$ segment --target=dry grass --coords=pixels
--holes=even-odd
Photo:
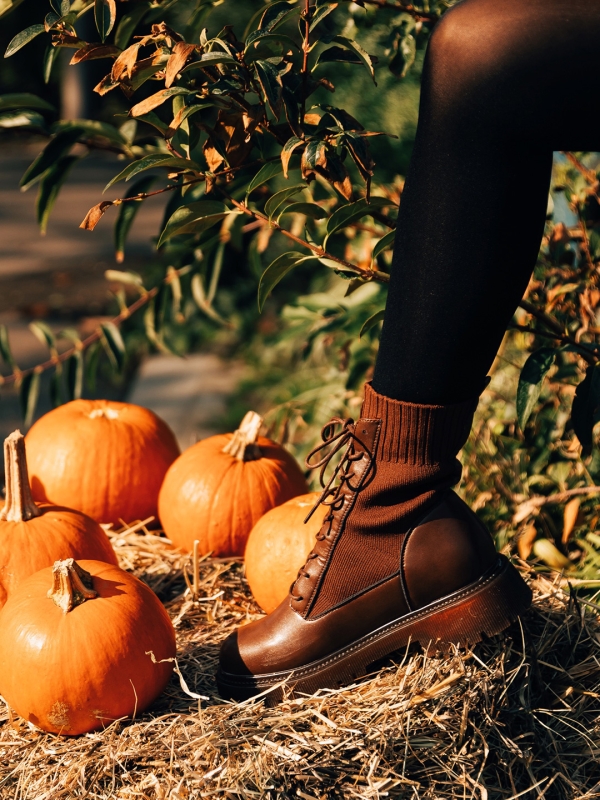
[[[232,705],[218,699],[213,678],[220,640],[237,625],[257,615],[237,561],[207,560],[200,564],[199,600],[194,602],[182,574],[187,562],[156,535],[127,532],[112,536],[122,565],[148,582],[164,600],[178,630],[180,671],[188,692],[206,697],[201,701],[185,693],[177,675],[154,707],[135,721],[118,721],[102,732],[71,739],[41,733],[5,712],[0,723],[0,797],[21,800],[72,798],[145,798],[149,800],[177,800],[206,797],[259,798],[472,798],[577,799],[600,797],[600,628],[594,607],[571,599],[558,585],[540,576],[529,576],[535,592],[535,607],[507,633],[469,651],[435,659],[417,651],[399,654],[357,685],[285,702],[271,710],[258,701]]]

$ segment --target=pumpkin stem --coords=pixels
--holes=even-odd
[[[23,522],[41,514],[32,497],[28,474],[24,437],[18,429],[7,437],[4,442],[4,452],[6,495],[5,504],[0,513],[0,521]]]
[[[257,460],[262,457],[262,453],[257,443],[258,432],[264,420],[255,412],[249,410],[244,417],[240,425],[222,451],[234,457],[240,461],[246,461]]]
[[[97,593],[93,588],[93,580],[92,575],[78,565],[72,557],[68,559],[56,561],[53,566],[53,585],[47,594],[65,614],[86,601],[97,597]]]

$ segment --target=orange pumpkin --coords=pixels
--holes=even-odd
[[[138,579],[115,566],[95,561],[76,562],[69,558],[30,576],[10,598],[0,613],[0,684],[4,698],[17,713],[43,730],[61,734],[74,735],[105,727],[116,719],[141,712],[163,691],[171,674],[176,650],[173,626],[164,608],[154,593]]]
[[[305,525],[304,520],[320,496],[318,491],[293,498],[285,503],[267,512],[254,526],[248,539],[245,554],[245,568],[246,578],[256,602],[267,613],[273,611],[285,598],[298,573],[315,544],[315,538],[322,524],[325,508],[317,509]]]
[[[159,495],[159,516],[166,534],[177,548],[192,551],[194,540],[200,540],[200,554],[211,553],[215,556],[243,556],[248,536],[253,526],[266,511],[307,490],[305,478],[296,461],[282,446],[257,434],[263,421],[257,414],[249,411],[236,433],[212,436],[195,444],[183,453],[168,470]]]
[[[82,511],[101,523],[131,522],[157,515],[157,497],[165,473],[180,452],[172,430],[150,410],[132,404],[103,400],[87,400],[79,399],[58,407],[40,418],[26,435],[33,499],[64,505]]]
[[[24,437],[19,431],[15,431],[4,441],[6,487],[6,501],[0,513],[0,607],[5,603],[8,595],[18,586],[21,581],[41,569],[52,565],[55,560],[71,557],[88,558],[115,564],[117,560],[107,535],[97,522],[78,511],[53,505],[36,505],[33,501],[28,480],[27,462]]]

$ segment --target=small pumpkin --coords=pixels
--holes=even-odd
[[[0,682],[3,697],[15,712],[45,731],[68,735],[79,734],[108,726],[113,720],[142,712],[163,690],[171,676],[176,648],[173,626],[163,606],[151,589],[134,576],[106,563],[65,559],[29,577],[12,595],[0,613]]]
[[[158,505],[160,519],[166,534],[176,547],[191,552],[195,539],[199,540],[201,555],[210,552],[215,556],[243,556],[248,536],[253,526],[266,511],[307,490],[305,478],[293,456],[277,443],[258,435],[263,420],[258,414],[248,411],[236,433],[212,436],[195,444],[183,453],[169,468],[160,491]]]
[[[158,493],[166,471],[180,453],[174,435],[166,423],[150,410],[133,404],[112,401],[79,399],[60,406],[40,418],[26,435],[29,458],[29,465],[34,499],[63,505],[82,511],[101,523],[131,522],[157,515]]]
[[[5,505],[0,511],[0,608],[6,601],[7,597],[19,584],[22,580],[41,569],[52,565],[55,560],[71,557],[92,559],[117,564],[117,559],[107,535],[97,522],[78,511],[53,505],[36,505],[32,498],[28,477],[28,469],[24,438],[20,431],[15,431],[7,437],[4,443],[6,490]]]
[[[245,553],[245,575],[255,600],[266,613],[273,611],[287,596],[290,587],[315,544],[315,538],[322,524],[325,509],[318,509],[305,524],[304,520],[319,498],[321,493],[316,492],[296,497],[269,511],[256,523],[249,536]]]

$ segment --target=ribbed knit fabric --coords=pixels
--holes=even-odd
[[[460,481],[461,466],[456,456],[468,438],[478,398],[447,406],[420,405],[394,400],[379,394],[367,383],[361,419],[381,419],[381,429],[374,464],[373,476],[357,494],[356,502],[334,547],[333,554],[309,617],[315,617],[397,572],[400,565],[400,553],[403,536],[439,497],[442,493]]]

